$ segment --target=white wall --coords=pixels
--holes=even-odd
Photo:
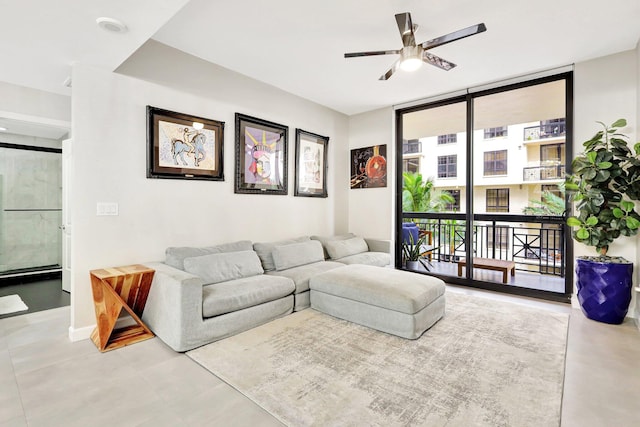
[[[628,127],[620,130],[630,137],[632,143],[638,140],[638,87],[637,54],[635,50],[629,51],[576,64],[574,75],[574,155],[583,151],[582,143],[592,137],[601,127],[595,121],[599,121],[609,124],[620,118],[626,118],[628,122]],[[622,256],[634,263],[634,285],[637,286],[640,263],[638,244],[639,237],[620,237],[610,246],[608,254],[612,256]],[[595,248],[574,242],[575,256],[596,254]],[[635,318],[638,314],[635,310],[635,304],[632,300],[629,315]],[[574,297],[574,307],[578,305]]]
[[[0,82],[0,118],[5,111],[19,116],[38,117],[45,118],[54,121],[70,122],[71,116],[71,98],[67,96],[45,92],[40,90],[19,86],[4,82]]]
[[[346,231],[346,191],[343,184],[348,181],[348,173],[344,173],[348,159],[343,153],[348,143],[348,119],[344,115],[190,56],[152,41],[124,67],[131,74],[148,75],[151,80],[164,79],[162,85],[77,64],[73,70],[73,192],[72,314],[70,334],[73,339],[86,338],[95,323],[88,270],[163,259],[166,246],[199,246],[244,239],[264,241],[311,234],[327,234]],[[224,165],[225,182],[146,179],[146,105],[197,115],[225,122]],[[289,196],[234,194],[234,112],[240,112],[289,126]],[[330,137],[329,150],[328,198],[293,197],[295,127]],[[96,216],[96,202],[115,202],[119,204],[119,216]]]
[[[349,189],[349,179],[345,180],[341,185],[348,190],[348,217],[349,231],[359,235],[375,238],[386,239],[393,239],[394,202],[393,198],[395,182],[396,167],[395,142],[393,121],[395,116],[393,109],[389,107],[349,117],[349,150],[377,145],[387,145],[387,187],[381,188],[367,188]],[[350,164],[344,165],[349,171]],[[347,159],[349,153],[345,153]]]

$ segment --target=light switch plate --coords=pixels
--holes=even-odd
[[[98,202],[97,205],[97,216],[117,216],[118,214],[118,203],[110,202]]]

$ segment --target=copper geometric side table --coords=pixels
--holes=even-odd
[[[101,352],[105,352],[154,337],[154,335],[140,318],[144,309],[155,271],[143,265],[133,265],[100,269],[90,271],[91,283],[97,324],[91,335],[91,339]],[[123,308],[134,320],[137,324],[113,330],[115,325]]]

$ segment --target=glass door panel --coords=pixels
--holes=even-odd
[[[557,80],[481,96],[473,98],[473,149],[472,153],[474,206],[473,253],[475,264],[469,275],[471,279],[503,285],[561,293],[565,293],[564,264],[565,243],[563,214],[566,209],[562,184],[565,168],[566,120],[566,80]]]
[[[466,102],[453,102],[403,114],[402,123],[403,146],[402,151],[402,223],[414,223],[419,227],[419,236],[425,236],[422,261],[417,268],[421,271],[446,276],[458,277],[458,261],[465,256],[466,204],[467,157]],[[404,231],[403,239],[408,240],[409,231]]]
[[[59,227],[62,223],[61,198],[61,154],[56,150],[42,151],[36,148],[14,148],[0,147],[0,275],[10,274],[49,269],[59,269],[61,264],[61,235]]]

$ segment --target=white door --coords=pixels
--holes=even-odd
[[[67,139],[62,142],[62,223],[61,227],[62,235],[62,289],[67,292],[71,292],[71,235],[72,231],[71,214],[71,183],[72,139]]]

